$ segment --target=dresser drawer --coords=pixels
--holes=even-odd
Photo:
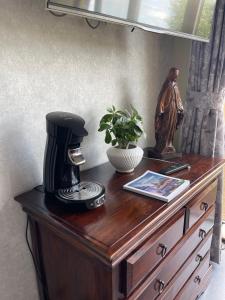
[[[126,267],[126,293],[127,295],[137,286],[140,281],[150,273],[153,269],[170,251],[175,245],[183,236],[184,222],[184,209],[182,209],[168,222],[161,227],[158,231],[134,253],[126,259],[125,263]]]
[[[199,220],[202,215],[214,204],[216,200],[217,186],[217,180],[212,183],[186,205],[185,229],[185,232],[195,223]]]
[[[193,299],[196,300],[200,298],[203,293],[204,293],[208,286],[212,277],[212,273],[213,269],[211,264],[208,269],[206,274],[202,277],[200,277],[201,281],[200,281],[197,293],[197,296],[196,295],[196,294],[195,294]]]
[[[209,254],[208,254],[197,269],[189,279],[185,285],[183,287],[175,298],[175,300],[194,300],[199,298],[206,289],[211,279],[212,271],[212,267],[213,266],[209,265],[208,259],[209,261]]]
[[[214,211],[214,207],[211,207],[206,213],[189,231],[178,243],[162,262],[159,266],[155,268],[152,272],[142,284],[142,285],[135,290],[129,298],[129,300],[133,299],[144,300],[155,299],[163,290],[167,286],[174,276],[182,266],[189,257],[192,252],[199,246],[204,253],[199,253],[198,259],[200,260],[205,254],[209,251],[211,243],[211,235],[213,223]],[[196,261],[197,266],[198,265],[199,261]],[[203,229],[204,234],[201,233]],[[203,248],[203,244],[205,245]]]
[[[206,240],[202,243],[199,246],[185,263],[170,283],[162,294],[158,297],[157,296],[157,300],[174,300],[176,296],[180,290],[185,284],[195,271],[197,269],[199,273],[195,276],[194,281],[196,287],[197,287],[196,282],[199,280],[201,280],[199,276],[206,273],[206,272],[209,267],[210,255],[210,251],[209,251],[211,243],[212,236],[212,232],[211,231],[208,235]]]

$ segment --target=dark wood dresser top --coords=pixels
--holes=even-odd
[[[218,158],[208,158],[195,155],[185,155],[177,160],[191,164],[191,170],[182,170],[172,176],[190,180],[191,184],[189,188],[180,196],[173,200],[169,204],[161,201],[123,190],[122,186],[129,181],[141,175],[147,170],[157,171],[171,163],[158,160],[144,158],[139,166],[130,174],[122,174],[116,173],[109,163],[104,164],[83,172],[81,175],[82,180],[88,180],[102,183],[106,189],[106,200],[104,205],[94,210],[76,212],[78,211],[66,208],[54,200],[47,199],[44,193],[33,190],[16,197],[16,200],[22,205],[24,210],[29,214],[52,227],[61,229],[67,235],[72,235],[84,245],[106,262],[114,264],[121,260],[129,252],[136,247],[153,232],[157,229],[177,211],[182,207],[196,194],[214,180],[222,170],[225,160]]]

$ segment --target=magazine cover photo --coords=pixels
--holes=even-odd
[[[166,197],[167,196],[175,190],[181,185],[183,184],[184,180],[180,179],[181,180],[174,179],[176,178],[163,177],[159,174],[155,173],[155,174],[151,173],[147,173],[143,175],[143,177],[129,184],[131,187],[145,191],[151,193],[156,193]]]

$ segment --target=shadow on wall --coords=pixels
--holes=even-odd
[[[12,120],[5,124],[1,124],[1,127],[6,129],[1,136],[0,161],[0,169],[5,171],[0,173],[0,224],[1,231],[0,238],[0,252],[1,250],[0,261],[1,268],[0,277],[1,286],[0,299],[26,299],[27,286],[30,287],[29,295],[37,299],[37,293],[36,282],[31,261],[30,255],[26,246],[24,237],[25,233],[25,216],[20,207],[13,199],[15,195],[30,188],[34,183],[39,181],[37,174],[37,162],[31,150],[33,146],[25,136],[21,128],[15,126],[16,122]],[[21,280],[20,276],[23,272],[31,275],[25,281]],[[18,286],[18,278],[20,278],[20,283]],[[11,288],[16,286],[16,290]]]
[[[0,252],[1,250],[0,261],[1,266],[0,277],[1,286],[0,297],[2,300],[21,299],[27,300],[32,299],[38,299],[36,281],[31,257],[25,242],[25,221],[24,214],[18,204],[14,203],[12,199],[7,199],[7,201],[1,202],[0,209],[0,226],[1,230],[0,239]],[[26,280],[23,279],[24,274],[30,274],[26,276]],[[27,287],[29,287],[29,292],[27,293]],[[30,296],[27,298],[27,294]]]
[[[127,78],[121,78],[120,82],[119,83],[118,88],[121,92],[122,97],[121,98],[121,108],[128,108],[126,109],[130,110],[132,104],[134,107],[135,105],[134,101],[133,96],[129,88],[129,84],[126,79]]]

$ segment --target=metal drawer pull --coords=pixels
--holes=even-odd
[[[206,236],[207,234],[205,230],[201,229],[199,231],[199,237],[203,240]]]
[[[165,282],[161,280],[157,280],[154,287],[156,291],[160,294],[163,292],[165,286]]]
[[[202,202],[200,206],[200,209],[206,211],[207,211],[209,205],[207,204],[209,203],[203,202]]]
[[[201,280],[200,276],[199,275],[194,278],[194,282],[200,284]]]
[[[195,259],[195,261],[200,263],[203,259],[203,257],[202,256],[198,254]]]
[[[160,243],[157,249],[157,254],[160,255],[162,256],[160,257],[164,257],[166,255],[167,251],[167,246],[163,244]]]

